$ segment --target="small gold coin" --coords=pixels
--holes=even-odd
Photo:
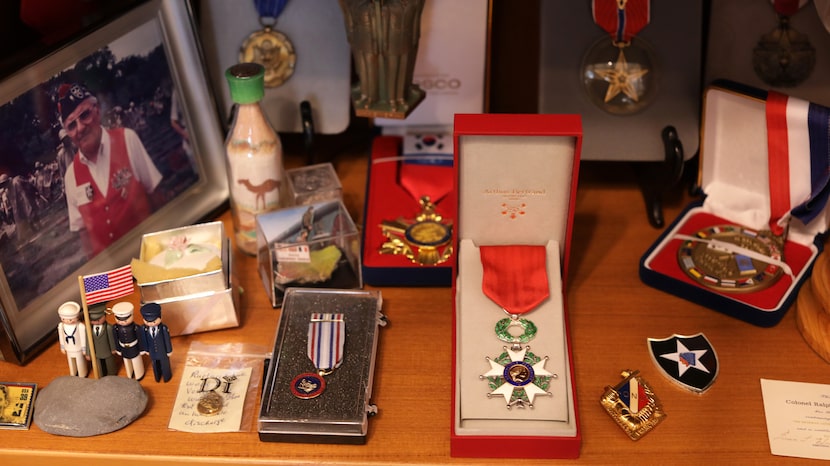
[[[219,413],[223,407],[224,401],[222,396],[214,391],[210,391],[201,397],[197,405],[197,410],[201,415],[211,416]]]

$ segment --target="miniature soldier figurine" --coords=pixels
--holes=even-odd
[[[80,316],[81,310],[80,305],[71,301],[63,303],[59,308],[58,312],[61,321],[57,328],[61,352],[67,356],[69,368],[69,374],[72,376],[87,377],[88,371],[86,360],[87,356],[87,348],[86,333],[84,325],[80,321]]]
[[[113,310],[116,320],[116,324],[113,328],[113,334],[115,342],[115,353],[122,357],[128,378],[134,378],[139,381],[144,377],[145,371],[144,365],[139,344],[139,340],[140,330],[138,325],[134,323],[133,316],[134,307],[132,303],[126,302],[120,302],[113,305]]]
[[[157,303],[149,303],[142,305],[140,311],[144,320],[144,325],[141,329],[143,346],[143,352],[149,354],[156,382],[162,379],[167,382],[172,378],[172,374],[169,357],[172,352],[172,345],[169,332],[167,326],[162,323],[161,314],[161,306]]]
[[[90,306],[89,315],[91,330],[90,341],[95,350],[96,361],[93,362],[98,365],[99,370],[98,372],[101,377],[109,375],[116,375],[118,370],[114,356],[116,347],[114,335],[113,326],[106,321],[106,306],[104,302]]]

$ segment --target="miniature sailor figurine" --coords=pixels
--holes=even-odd
[[[147,303],[141,306],[140,311],[144,320],[144,325],[141,329],[143,346],[143,352],[149,354],[156,382],[159,382],[162,378],[166,383],[172,378],[172,374],[169,357],[172,352],[172,345],[169,332],[167,326],[162,323],[161,314],[161,306],[157,303]]]
[[[114,333],[112,330],[113,326],[106,321],[106,303],[93,304],[89,309],[89,316],[91,333],[89,337],[89,341],[94,348],[96,360],[94,363],[98,365],[98,374],[102,377],[109,375],[116,375],[118,370],[114,356],[116,347]]]
[[[139,381],[144,377],[145,371],[144,365],[139,344],[139,340],[140,330],[138,325],[134,323],[133,316],[134,304],[127,302],[119,302],[114,305],[112,309],[116,319],[116,325],[113,326],[113,334],[115,342],[115,353],[122,357],[128,378],[134,378]]]
[[[80,321],[80,316],[81,310],[80,305],[71,301],[63,303],[58,309],[58,313],[61,321],[58,325],[57,329],[61,352],[66,355],[69,367],[69,376],[87,377],[88,373],[88,369],[86,361],[87,355],[87,348],[86,333],[84,325]]]

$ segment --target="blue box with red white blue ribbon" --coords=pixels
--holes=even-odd
[[[827,143],[830,108],[772,91],[768,92],[729,81],[717,81],[707,88],[704,97],[702,128],[700,181],[704,197],[688,206],[643,255],[639,267],[641,280],[651,286],[755,325],[768,327],[776,325],[794,303],[801,287],[810,275],[813,263],[821,252],[830,214],[827,205],[830,153]]]

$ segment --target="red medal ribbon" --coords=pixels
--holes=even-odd
[[[770,197],[770,216],[769,225],[772,233],[779,236],[784,233],[784,227],[777,222],[790,211],[789,166],[788,137],[786,112],[788,96],[774,91],[769,91],[766,100],[766,116],[768,151],[769,181]]]
[[[592,9],[594,22],[611,35],[615,42],[628,42],[650,22],[650,0],[592,0]]]
[[[415,163],[406,163],[405,161],[400,163],[399,170],[399,183],[417,202],[424,196],[429,196],[432,203],[436,204],[448,194],[452,189],[454,172],[452,166],[447,166],[431,164]]]
[[[482,286],[484,294],[511,314],[521,314],[529,312],[550,296],[546,266],[547,253],[545,246],[519,245],[507,245],[505,246],[480,246],[480,255],[483,268],[483,279]]]
[[[773,5],[775,10],[779,15],[786,16],[791,16],[797,12],[801,8],[802,4],[802,0],[773,0]]]

